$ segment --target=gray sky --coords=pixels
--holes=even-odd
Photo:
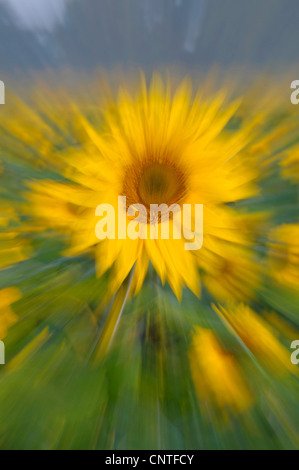
[[[299,23],[299,0],[115,0],[0,0],[0,6],[3,13],[0,17],[0,69],[10,70],[16,67],[66,66],[91,68],[119,64],[126,66],[151,67],[163,64],[183,63],[201,70],[214,63],[222,67],[240,64],[254,64],[254,66],[283,66],[298,63]]]
[[[14,22],[19,28],[34,31],[32,32],[52,31],[57,23],[63,23],[66,11],[66,3],[71,0],[0,0],[0,2],[6,5]]]

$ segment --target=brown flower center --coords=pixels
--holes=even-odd
[[[136,166],[128,168],[124,181],[123,188],[123,193],[127,198],[127,207],[135,203],[143,204],[149,212],[150,204],[166,204],[169,206],[176,203],[179,204],[186,192],[186,179],[184,173],[176,166],[167,162],[152,162],[143,164],[141,167]]]

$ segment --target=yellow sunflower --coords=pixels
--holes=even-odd
[[[296,368],[291,364],[289,351],[281,344],[279,337],[279,332],[268,323],[262,316],[258,314],[245,304],[233,304],[226,308],[221,306],[213,308],[227,323],[233,332],[246,346],[256,357],[260,362],[275,373],[280,375],[290,372],[297,374]]]
[[[189,352],[190,367],[193,380],[200,404],[215,404],[225,415],[228,411],[233,412],[241,412],[248,408],[253,402],[253,398],[239,365],[235,357],[224,350],[214,334],[211,330],[195,327]]]
[[[28,258],[30,251],[28,242],[20,236],[20,222],[15,205],[17,204],[8,201],[1,197],[0,202],[1,211],[0,212],[0,269],[3,269]],[[4,180],[7,176],[4,172],[0,179],[0,184],[3,184]],[[1,166],[0,168],[0,174],[1,172]]]
[[[273,229],[271,231],[269,235],[269,241],[268,245],[269,249],[269,255],[267,264],[267,268],[278,283],[292,289],[298,290],[299,280],[299,223],[292,224],[284,224]]]
[[[90,251],[95,252],[98,276],[112,268],[110,287],[111,294],[119,288],[134,266],[133,289],[137,292],[141,287],[151,261],[163,284],[166,280],[180,299],[184,284],[198,296],[200,292],[199,267],[202,267],[201,250],[191,251],[185,249],[184,239],[159,239],[122,238],[98,240],[95,233],[96,222],[95,209],[99,204],[108,203],[114,207],[116,215],[116,226],[118,219],[118,196],[126,196],[127,205],[140,203],[146,208],[148,216],[144,222],[149,224],[149,208],[151,204],[192,204],[203,204],[203,246],[218,254],[223,240],[228,243],[241,243],[245,240],[240,234],[240,224],[236,211],[225,205],[255,195],[257,190],[253,182],[257,174],[242,151],[252,136],[252,124],[234,131],[227,126],[240,103],[225,104],[226,97],[224,90],[211,98],[202,98],[199,93],[194,96],[189,80],[185,80],[173,93],[169,82],[165,85],[159,76],[155,74],[148,88],[144,77],[134,97],[125,89],[120,89],[117,98],[111,101],[99,112],[89,118],[74,107],[72,127],[76,130],[77,144],[48,157],[67,179],[61,182],[46,180],[30,183],[31,191],[27,197],[31,202],[30,211],[40,222],[40,228],[58,229],[71,238],[67,254],[72,256]],[[64,128],[71,128],[68,121]],[[128,225],[131,217],[126,215]]]
[[[297,183],[299,180],[299,148],[298,144],[293,148],[290,149],[292,150],[287,150],[285,156],[284,154],[284,158],[281,159],[280,164],[282,168],[282,173],[285,178],[290,178],[293,182]]]

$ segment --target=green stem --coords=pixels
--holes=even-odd
[[[109,313],[103,329],[93,355],[95,360],[96,360],[106,355],[109,350],[116,332],[130,292],[132,285],[133,278],[135,270],[135,264],[130,272],[127,283],[122,285],[119,289],[115,297],[113,304]]]

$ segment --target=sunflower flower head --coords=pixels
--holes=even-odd
[[[222,347],[214,334],[211,330],[196,327],[193,336],[189,354],[190,367],[194,384],[200,403],[215,404],[225,415],[229,412],[237,413],[245,410],[252,404],[252,396],[236,360],[233,355],[228,354]]]
[[[222,249],[217,242],[223,236],[228,242],[235,239],[235,211],[225,205],[249,197],[256,193],[256,186],[252,183],[257,174],[242,155],[242,150],[248,142],[250,132],[247,126],[233,134],[225,128],[239,105],[237,101],[225,106],[225,93],[222,91],[212,98],[204,99],[198,94],[193,97],[190,83],[187,79],[172,94],[170,84],[165,85],[160,77],[155,75],[148,88],[143,77],[138,92],[133,96],[125,89],[120,90],[117,98],[104,107],[99,118],[93,122],[77,110],[74,117],[80,124],[80,135],[78,145],[65,155],[60,156],[55,165],[60,167],[65,180],[61,182],[50,180],[30,183],[31,193],[27,196],[31,204],[30,211],[42,229],[49,228],[63,232],[69,239],[70,243],[67,254],[72,256],[89,251],[95,252],[98,276],[111,269],[110,292],[115,292],[121,285],[135,264],[135,272],[132,288],[137,292],[141,288],[150,261],[163,282],[168,282],[178,298],[182,296],[182,287],[186,286],[199,296],[200,282],[198,269],[200,251],[185,250],[184,235],[178,240],[174,235],[174,221],[166,218],[163,207],[155,221],[159,235],[166,220],[170,224],[169,238],[157,237],[153,239],[148,235],[152,222],[150,208],[152,204],[181,207],[185,204],[202,204],[204,213],[204,244],[216,245],[218,252]],[[108,237],[104,240],[97,239],[95,233],[95,208],[104,202],[114,206],[117,234],[120,217],[126,217],[127,232],[133,217],[125,211],[131,207],[142,205],[145,209],[145,213],[139,215],[139,231],[146,236],[138,237],[131,231],[131,236]],[[215,230],[215,217],[221,212],[220,232]],[[118,204],[119,196],[126,197],[126,206],[120,208]],[[192,213],[190,227],[194,230],[196,217]]]
[[[268,266],[269,270],[273,275],[276,281],[280,284],[286,287],[297,290],[299,283],[299,226],[298,222],[293,224],[284,224],[272,230],[269,236],[269,261]]]
[[[281,160],[280,164],[282,169],[282,173],[285,178],[290,178],[293,182],[298,183],[299,181],[299,148],[297,144],[295,147],[287,151],[285,155]]]
[[[276,374],[283,375],[289,372],[297,373],[296,369],[291,364],[289,351],[284,347],[280,341],[278,332],[260,315],[255,312],[248,306],[244,304],[239,304],[228,308],[220,307],[214,309],[218,314],[227,321],[233,332],[244,344],[264,366]]]

